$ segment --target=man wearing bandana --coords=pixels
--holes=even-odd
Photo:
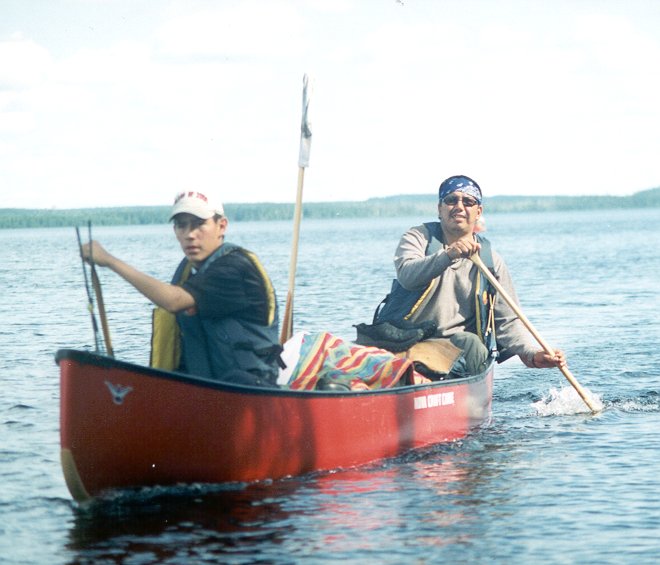
[[[439,189],[438,213],[440,222],[427,223],[410,229],[402,237],[397,248],[394,261],[398,283],[409,292],[430,289],[407,320],[415,325],[430,320],[437,324],[436,337],[447,339],[462,351],[461,364],[457,372],[461,374],[477,374],[485,368],[488,360],[488,350],[477,335],[477,312],[475,298],[478,270],[469,257],[482,247],[474,233],[483,213],[481,189],[475,181],[466,176],[460,175],[451,177],[442,182]],[[496,296],[494,308],[495,331],[500,362],[517,355],[527,367],[544,368],[563,366],[567,363],[562,351],[556,349],[551,356],[538,347],[525,327],[502,298]],[[496,278],[507,293],[517,301],[508,268],[499,254],[491,250]],[[428,254],[429,244],[432,237],[439,239],[442,245],[435,252]]]

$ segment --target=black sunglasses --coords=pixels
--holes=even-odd
[[[462,202],[464,207],[473,207],[478,204],[477,200],[473,198],[468,196],[460,197],[455,194],[450,194],[445,197],[442,201],[445,205],[451,206],[455,206],[460,202]]]

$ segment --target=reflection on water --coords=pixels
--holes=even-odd
[[[277,497],[290,495],[296,486],[283,480],[276,487],[261,485],[218,487],[201,487],[158,488],[135,492],[124,492],[107,499],[95,502],[86,508],[78,508],[67,546],[77,556],[76,560],[89,562],[129,555],[138,555],[147,562],[195,562],[212,560],[223,554],[232,554],[235,550],[246,556],[255,551],[255,547],[265,543],[276,544],[281,530],[287,529],[287,514],[282,509]]]
[[[258,554],[284,557],[293,550],[300,555],[314,556],[318,558],[382,550],[383,538],[400,559],[414,559],[427,548],[435,548],[468,542],[482,530],[479,524],[480,508],[501,502],[506,493],[497,484],[499,474],[491,463],[503,457],[501,444],[486,446],[475,436],[460,443],[411,452],[401,457],[363,468],[337,471],[278,481],[243,485],[201,485],[144,489],[119,492],[76,509],[67,547],[75,556],[75,562],[102,561],[124,555],[138,556],[149,562],[188,560],[207,562],[249,559]],[[416,543],[408,548],[405,541],[414,530]]]

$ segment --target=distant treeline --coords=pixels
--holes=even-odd
[[[137,206],[131,207],[72,209],[0,209],[0,228],[56,227],[82,225],[90,221],[95,225],[138,225],[167,223],[170,206]],[[660,187],[623,197],[609,196],[497,196],[484,199],[484,206],[487,214],[511,212],[583,210],[588,209],[639,208],[660,207]],[[358,202],[303,203],[303,215],[307,218],[348,218],[371,217],[424,216],[434,213],[437,202],[436,195],[403,195],[370,199]],[[294,203],[229,203],[225,205],[226,215],[233,221],[291,220],[294,213]]]

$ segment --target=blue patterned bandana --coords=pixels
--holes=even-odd
[[[480,206],[482,202],[482,195],[481,190],[478,184],[467,176],[459,175],[450,177],[443,181],[439,188],[439,200],[441,201],[449,194],[457,191],[470,196],[476,199]]]

